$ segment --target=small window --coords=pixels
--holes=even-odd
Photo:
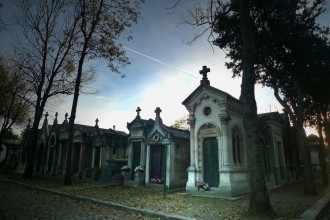
[[[210,115],[212,111],[210,107],[206,107],[203,109],[203,113],[205,116],[209,116]]]

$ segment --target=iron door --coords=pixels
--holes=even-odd
[[[213,138],[205,138],[203,142],[203,152],[204,182],[209,184],[210,187],[218,187],[219,185],[219,162],[218,147],[218,143],[216,138],[215,137]]]
[[[166,147],[162,145],[152,145],[150,148],[150,178],[155,178],[163,180],[165,169],[166,162],[165,149]]]
[[[132,179],[134,179],[134,171],[135,167],[140,165],[141,151],[141,141],[136,141],[138,142],[133,142],[132,149],[132,168],[131,166],[132,172],[131,172],[132,174]]]

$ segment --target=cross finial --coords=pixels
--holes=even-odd
[[[115,130],[116,126],[114,124],[113,126],[113,130]]]
[[[29,118],[27,127],[30,128],[31,126],[31,118]]]
[[[160,114],[161,110],[158,106],[155,111],[156,115],[156,116],[160,116]]]
[[[201,85],[210,85],[210,83],[207,77],[207,73],[210,72],[210,68],[207,68],[207,66],[203,66],[202,68],[203,69],[199,71],[202,76],[203,74],[203,77],[201,81]]]
[[[162,119],[160,117],[160,112],[162,111],[158,106],[155,111],[156,115],[156,123],[162,123]]]
[[[94,121],[96,122],[95,127],[98,127],[98,122],[99,122],[98,118]]]
[[[65,115],[65,119],[66,121],[68,117],[68,113],[66,113]]]
[[[48,112],[46,112],[45,117],[46,120],[48,116]]]
[[[55,113],[55,118],[57,118],[58,114],[58,112]]]
[[[141,111],[140,107],[137,107],[136,111],[137,113],[137,117],[140,116],[140,111]]]

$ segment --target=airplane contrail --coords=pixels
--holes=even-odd
[[[185,74],[197,79],[198,79],[197,77],[191,74],[181,70],[177,68],[176,67],[169,64],[163,62],[157,59],[142,53],[138,51],[132,49],[125,46],[124,45],[124,49],[128,50],[132,52],[147,58],[154,61],[158,63],[166,66],[170,68]]]

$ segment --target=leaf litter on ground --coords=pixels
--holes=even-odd
[[[188,196],[181,192],[177,192],[169,193],[165,200],[161,191],[145,187],[118,187],[107,182],[73,180],[73,186],[63,186],[63,180],[59,178],[37,177],[27,180],[17,177],[18,180],[28,184],[36,185],[73,194],[86,196],[113,202],[128,206],[159,211],[171,214],[179,214],[183,216],[201,219],[249,219],[253,220],[270,219],[287,219],[298,218],[302,213],[305,210],[329,191],[329,187],[323,187],[320,180],[317,181],[319,194],[316,196],[303,195],[303,185],[301,181],[289,184],[269,191],[270,198],[272,206],[277,215],[269,217],[251,216],[247,212],[249,203],[249,199],[248,195],[243,195],[240,199],[232,201],[223,199],[200,197]],[[89,209],[95,209],[91,205]]]

